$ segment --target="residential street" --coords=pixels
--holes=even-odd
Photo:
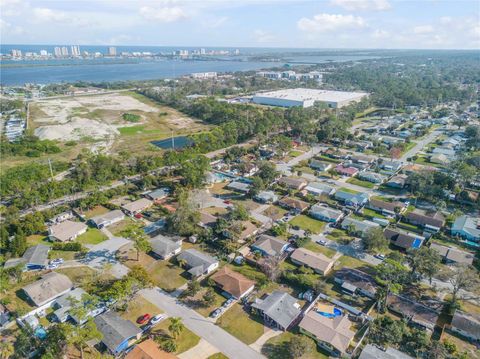
[[[181,317],[184,323],[190,330],[210,343],[223,353],[230,358],[241,359],[250,359],[263,358],[265,357],[248,346],[193,310],[184,305],[178,303],[176,298],[173,297],[157,288],[152,289],[145,289],[140,292],[143,297],[162,309],[171,317]]]

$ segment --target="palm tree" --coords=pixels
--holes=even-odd
[[[168,329],[171,333],[173,337],[173,338],[177,339],[180,334],[184,329],[185,328],[181,318],[177,317],[172,317],[170,320],[170,324],[168,328]]]
[[[185,267],[187,263],[185,259],[177,259],[178,264],[181,268],[185,268]]]
[[[14,353],[14,348],[12,343],[5,340],[2,340],[0,343],[0,358],[3,359],[7,359],[11,357]]]

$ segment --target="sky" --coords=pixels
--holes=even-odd
[[[0,39],[3,44],[151,45],[156,46],[278,47],[285,48],[383,48],[432,49],[480,49],[480,0],[258,0],[45,0],[0,0]]]

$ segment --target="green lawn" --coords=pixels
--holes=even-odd
[[[375,275],[375,269],[371,265],[356,258],[351,257],[346,255],[342,255],[337,261],[335,266],[335,270],[337,270],[345,267],[348,268],[358,269],[363,271],[367,273]]]
[[[214,310],[222,305],[226,300],[226,298],[221,295],[216,291],[215,290],[215,295],[214,297],[215,299],[212,305],[208,306],[198,306],[194,308],[198,313],[205,317],[208,317]],[[201,297],[203,296],[206,291],[207,290],[202,290],[200,296]]]
[[[264,327],[262,323],[260,323],[260,318],[253,317],[246,313],[239,304],[234,304],[226,313],[221,316],[217,322],[219,326],[248,345],[254,343],[264,332]]]
[[[69,277],[72,282],[76,285],[77,285],[81,284],[85,277],[86,278],[92,278],[94,275],[96,271],[93,269],[87,266],[82,266],[80,267],[73,267],[69,268],[57,269],[56,271]]]
[[[138,295],[138,296],[131,301],[128,305],[128,309],[125,311],[120,313],[120,316],[125,319],[130,321],[139,327],[142,326],[136,323],[136,322],[139,317],[145,314],[150,314],[152,317],[158,314],[164,313],[158,307],[149,301]]]
[[[443,165],[435,163],[429,161],[429,159],[423,156],[418,156],[416,160],[415,159],[415,163],[420,164],[426,166],[430,166],[438,168],[446,168]]]
[[[351,183],[351,184],[368,188],[374,188],[375,186],[375,184],[374,183],[358,179],[354,177],[350,178],[345,182]]]
[[[230,359],[227,356],[222,353],[217,353],[215,354],[214,354],[208,357],[207,359]]]
[[[174,353],[178,355],[196,346],[201,338],[187,328],[185,327],[175,340],[177,347],[177,351]],[[160,323],[154,328],[152,332],[160,332],[164,335],[169,336],[169,332],[168,327],[170,324],[170,319],[166,319]]]
[[[122,127],[118,128],[119,131],[121,135],[128,136],[136,135],[141,133],[146,134],[152,134],[159,133],[163,132],[159,129],[151,129],[145,130],[145,126],[141,125],[138,125],[134,126],[130,126]]]
[[[31,235],[27,237],[26,238],[28,246],[32,246],[36,245],[41,244],[49,246],[53,245],[52,244],[52,242],[48,241],[48,237],[44,235]]]
[[[80,252],[72,251],[52,250],[50,250],[48,254],[48,258],[51,259],[63,258],[65,260],[71,260],[75,259],[76,254]]]
[[[184,270],[171,262],[167,261],[157,260],[155,265],[148,269],[148,271],[154,282],[157,285],[161,288],[167,291],[172,291],[181,286],[185,284],[187,280],[182,274]]]
[[[325,222],[322,222],[318,220],[311,218],[305,215],[298,215],[292,220],[288,223],[292,226],[297,226],[304,230],[307,230],[315,234],[320,233],[323,229],[325,225]]]
[[[322,155],[318,155],[314,157],[317,159],[327,161],[332,163],[336,163],[337,164],[341,162],[341,160],[335,159],[325,156]]]
[[[76,241],[85,245],[87,244],[94,245],[98,244],[108,239],[108,237],[99,230],[95,228],[89,228],[86,233],[83,234],[78,237],[77,237]]]
[[[290,354],[288,350],[288,343],[293,337],[302,335],[304,334],[295,334],[291,332],[285,332],[277,336],[268,340],[263,346],[261,351],[263,355],[270,359],[289,359],[291,358]],[[318,351],[316,344],[314,340],[307,337],[310,342],[312,350],[310,353],[306,353],[298,358],[303,359],[328,359],[329,356]]]
[[[291,157],[297,157],[305,152],[293,150],[291,151],[290,151],[288,155]]]
[[[96,216],[104,214],[110,211],[109,209],[103,206],[99,205],[83,213],[87,219],[89,219]]]
[[[258,269],[257,269],[253,267],[248,264],[245,264],[241,266],[233,265],[233,264],[228,266],[234,271],[238,272],[243,275],[249,279],[256,281],[261,281],[266,280],[266,275]]]
[[[326,247],[314,242],[315,241],[311,241],[305,245],[304,248],[312,251],[317,253],[321,253],[330,258],[332,258],[336,253],[336,251],[330,248]]]
[[[384,219],[386,219],[387,218],[383,215],[371,209],[365,208],[363,210],[363,215],[369,217],[374,217]]]
[[[337,192],[340,191],[346,192],[348,193],[357,194],[361,192],[357,191],[344,187],[342,187],[338,189]]]

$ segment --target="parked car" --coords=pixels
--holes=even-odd
[[[221,313],[221,309],[217,309],[211,313],[211,317],[213,318],[217,318]]]
[[[323,240],[318,240],[317,243],[323,246],[325,246],[327,243],[327,241]]]
[[[292,225],[292,229],[296,230],[300,230],[300,227],[298,225],[294,225],[293,227]]]
[[[151,315],[147,313],[143,315],[138,318],[137,321],[138,324],[144,324],[148,322],[151,318]]]
[[[229,205],[233,203],[229,200],[225,200],[224,203]]]
[[[224,307],[228,307],[230,305],[234,302],[234,299],[233,298],[229,298],[223,305]]]
[[[383,260],[386,258],[385,255],[381,254],[377,254],[373,256],[378,259]]]
[[[55,269],[59,267],[59,264],[51,264],[47,265],[46,269],[53,270],[51,269]]]
[[[155,316],[151,318],[150,323],[150,324],[154,325],[158,323],[167,317],[166,316],[165,314],[159,314],[155,315]]]
[[[142,217],[144,216],[140,213],[138,213],[133,216],[138,219],[144,218]]]
[[[64,259],[62,258],[59,258],[51,260],[49,264],[60,264],[64,263]]]

